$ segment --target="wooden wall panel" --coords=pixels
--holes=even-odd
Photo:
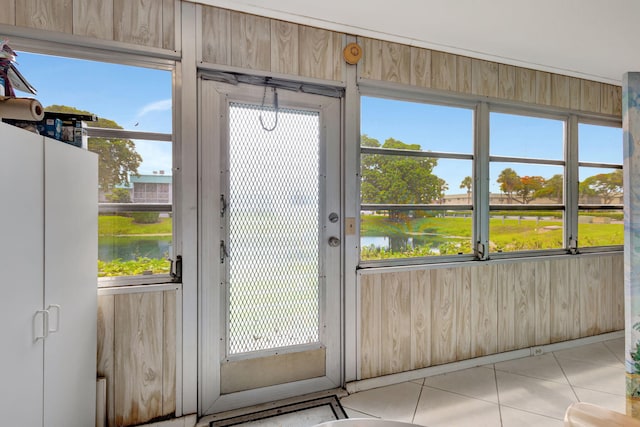
[[[16,19],[15,12],[15,6],[16,0],[0,0],[0,23],[3,24],[15,25]]]
[[[162,369],[162,415],[165,416],[175,414],[176,408],[176,352],[177,348],[176,335],[177,322],[176,303],[176,290],[163,291],[163,337],[162,348],[163,354]]]
[[[472,59],[472,93],[478,95],[486,96],[495,98],[498,97],[499,91],[499,68],[497,63],[476,59]]]
[[[97,376],[106,378],[107,383],[106,410],[107,418],[109,427],[115,426],[114,385],[114,335],[115,329],[114,306],[114,301],[115,297],[112,295],[98,296],[97,337]]]
[[[472,69],[472,59],[468,57],[458,56],[456,63],[456,79],[455,86],[458,93],[463,93],[468,94],[472,93],[472,80],[473,76]]]
[[[429,270],[415,270],[410,272],[411,308],[411,369],[423,368],[431,365],[431,276]]]
[[[153,47],[162,48],[163,40],[163,22],[162,17],[163,7],[162,0],[114,0],[114,39],[118,41]]]
[[[551,105],[551,74],[547,72],[536,71],[536,103],[539,105]]]
[[[614,88],[613,103],[613,114],[617,116],[621,116],[622,114],[622,89],[619,85]]]
[[[598,286],[599,292],[599,302],[597,312],[598,316],[598,329],[600,333],[609,332],[613,330],[614,295],[613,276],[613,263],[612,256],[608,255],[609,256],[600,256],[598,260],[599,268],[598,274],[599,280]]]
[[[580,96],[581,102],[580,109],[584,111],[595,112],[597,113],[600,112],[601,104],[600,97],[601,99],[601,83],[592,81],[581,80],[581,89]]]
[[[477,357],[497,353],[498,316],[497,295],[497,265],[488,265],[486,266],[475,267],[471,269],[471,345],[472,353],[471,357]]]
[[[336,58],[338,54],[335,50],[335,38],[340,38],[339,35],[330,31],[306,26],[300,26],[299,31],[299,38],[300,42],[299,51],[300,62],[299,67],[300,75],[307,77],[331,80],[338,80],[340,76],[335,76]]]
[[[411,49],[409,46],[396,43],[382,42],[382,48],[381,63],[382,69],[381,74],[382,80],[407,84],[411,83]]]
[[[515,288],[516,272],[514,266],[517,264],[500,264],[498,267],[498,330],[497,338],[498,344],[497,348],[499,352],[509,351],[516,349],[516,343],[514,319],[516,311],[515,308]]]
[[[162,48],[172,50],[176,50],[175,39],[176,39],[175,28],[176,19],[175,12],[175,0],[163,0],[162,5]]]
[[[361,46],[363,54],[358,66],[359,73],[361,78],[375,80],[381,80],[382,70],[380,63],[380,59],[382,56],[382,43],[380,40],[367,38],[358,38],[358,42]]]
[[[535,335],[536,271],[537,262],[521,262],[519,263],[508,264],[513,268],[514,292],[514,312],[515,316],[512,320],[514,327],[514,344],[516,349],[529,347],[535,345]]]
[[[516,67],[508,65],[503,64],[499,64],[498,69],[498,97],[509,100],[515,100],[516,98],[515,92],[516,80]]]
[[[75,0],[73,3],[73,34],[108,40],[113,40],[114,36],[113,19],[113,0],[98,1],[96,0],[85,0],[81,1]]]
[[[298,25],[282,21],[273,20],[271,23],[271,71],[274,72],[288,74],[298,74],[299,70],[299,50]]]
[[[586,262],[581,260],[579,281],[580,285],[580,336],[583,337],[594,335],[600,333],[597,314],[600,307],[600,280],[599,272],[600,264],[598,259],[590,259]]]
[[[552,280],[550,273],[550,261],[544,261],[535,263],[535,307],[534,311],[535,333],[535,345],[542,345],[550,343],[550,311],[551,307],[550,292],[550,287]]]
[[[581,336],[580,303],[581,299],[580,298],[581,289],[580,274],[583,268],[582,262],[589,262],[584,258],[570,258],[566,263],[565,269],[568,271],[568,285],[569,305],[568,309],[569,315],[568,333],[565,339],[576,339]]]
[[[613,308],[614,312],[613,317],[613,330],[623,330],[625,327],[625,310],[624,281],[624,256],[615,255],[612,260],[612,282],[614,299],[613,304]]]
[[[566,108],[570,108],[571,104],[570,79],[569,77],[555,74],[551,74],[551,105],[557,107]]]
[[[573,77],[569,77],[569,81],[570,101],[571,103],[569,108],[579,110],[582,104],[581,97],[581,79],[575,78]]]
[[[432,51],[431,56],[431,88],[452,91],[457,91],[457,59],[456,55],[436,51]]]
[[[515,100],[530,103],[535,103],[536,99],[536,90],[535,71],[524,68],[516,68]]]
[[[432,269],[431,274],[432,305],[431,309],[432,319],[431,343],[432,353],[432,363],[435,365],[455,361],[457,352],[456,307],[456,296],[457,284],[459,277],[455,268]]]
[[[236,12],[231,12],[231,65],[236,67],[261,70],[271,70],[271,42],[270,19]]]
[[[72,33],[73,29],[73,25],[72,0],[16,0],[15,9],[15,21],[17,26],[33,28],[64,33]]]
[[[381,301],[385,301],[381,308],[381,332],[380,347],[381,371],[383,375],[409,370],[411,366],[411,289],[410,272],[382,274]]]
[[[462,360],[471,358],[472,351],[471,346],[471,314],[472,310],[471,295],[471,270],[468,268],[455,268],[455,275],[456,279],[455,310],[456,346],[456,360]]]
[[[614,104],[616,101],[616,87],[612,85],[606,84],[601,84],[601,101],[600,112],[606,114],[614,114]]]
[[[123,294],[115,296],[115,338],[114,342],[115,354],[114,384],[115,390],[115,415],[116,425],[131,425],[140,424],[158,417],[162,415],[163,371],[162,361],[163,325],[163,292],[138,294]]]
[[[381,345],[380,341],[381,321],[381,275],[377,274],[375,275],[362,275],[360,279],[360,308],[361,312],[360,333],[360,370],[362,379],[376,377],[380,375],[380,355]]]
[[[202,21],[202,61],[222,65],[231,65],[231,15],[228,10],[207,6],[202,6],[201,23]]]
[[[411,84],[415,86],[428,88],[431,87],[431,50],[414,47],[411,47]]]

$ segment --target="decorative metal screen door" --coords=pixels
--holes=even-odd
[[[210,105],[212,116],[221,118],[217,129],[220,158],[218,216],[220,220],[217,259],[221,288],[218,302],[222,309],[218,331],[217,349],[219,364],[217,397],[208,412],[270,400],[275,398],[332,388],[340,385],[340,223],[340,133],[339,129],[340,99],[256,86],[232,86],[202,81],[203,97],[208,93],[216,100]],[[203,114],[207,113],[207,102],[203,102]]]

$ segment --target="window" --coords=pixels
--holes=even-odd
[[[578,188],[578,248],[601,246],[621,245],[624,241],[623,212],[622,129],[609,126],[581,123],[578,126],[579,179]]]
[[[490,185],[489,252],[509,252],[530,250],[561,249],[565,247],[564,240],[564,161],[565,121],[559,120],[493,112],[490,115]]]
[[[472,207],[473,109],[369,97],[362,97],[361,127],[362,131],[360,151],[361,187],[361,257],[362,261],[468,254],[472,251]]]
[[[172,197],[172,74],[170,70],[130,66],[28,53],[18,52],[18,66],[21,72],[38,91],[37,98],[47,111],[95,114],[98,121],[87,121],[88,149],[99,154],[99,259],[98,263],[99,277],[130,276],[144,275],[145,280],[168,280],[173,238]]]

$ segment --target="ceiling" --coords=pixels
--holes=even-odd
[[[611,83],[620,84],[624,73],[630,71],[640,71],[640,1],[632,0],[313,0],[197,0],[197,2],[352,34],[372,37],[499,62]]]

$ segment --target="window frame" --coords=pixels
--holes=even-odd
[[[549,106],[526,104],[514,101],[491,99],[484,97],[455,93],[451,93],[382,82],[359,80],[358,105],[362,105],[362,96],[391,99],[398,101],[416,102],[440,106],[472,109],[474,113],[472,168],[473,192],[472,206],[462,205],[473,213],[472,243],[472,254],[374,260],[362,260],[360,243],[357,257],[359,268],[410,266],[424,264],[441,264],[445,263],[540,257],[586,253],[621,252],[624,245],[583,247],[578,246],[578,212],[580,208],[578,201],[578,172],[580,166],[591,166],[593,162],[578,162],[578,124],[590,124],[622,128],[622,118],[611,115],[591,113]],[[559,210],[563,212],[563,248],[506,252],[488,252],[490,206],[489,193],[490,163],[497,160],[563,166],[563,203],[555,205],[517,205],[518,210],[537,209]],[[563,160],[518,158],[490,155],[490,116],[492,112],[564,121],[563,144]],[[358,214],[357,222],[358,239],[360,239],[360,213],[364,207],[383,207],[375,205],[361,203],[360,179],[358,179],[356,207]],[[358,139],[357,158],[358,177],[361,165],[361,155],[380,149],[367,148],[363,151]],[[461,158],[459,154],[433,152],[430,157],[447,158],[447,154]],[[612,165],[616,168],[622,169],[622,165]],[[618,205],[607,209],[620,209]],[[468,159],[468,155],[462,155],[464,159]]]

